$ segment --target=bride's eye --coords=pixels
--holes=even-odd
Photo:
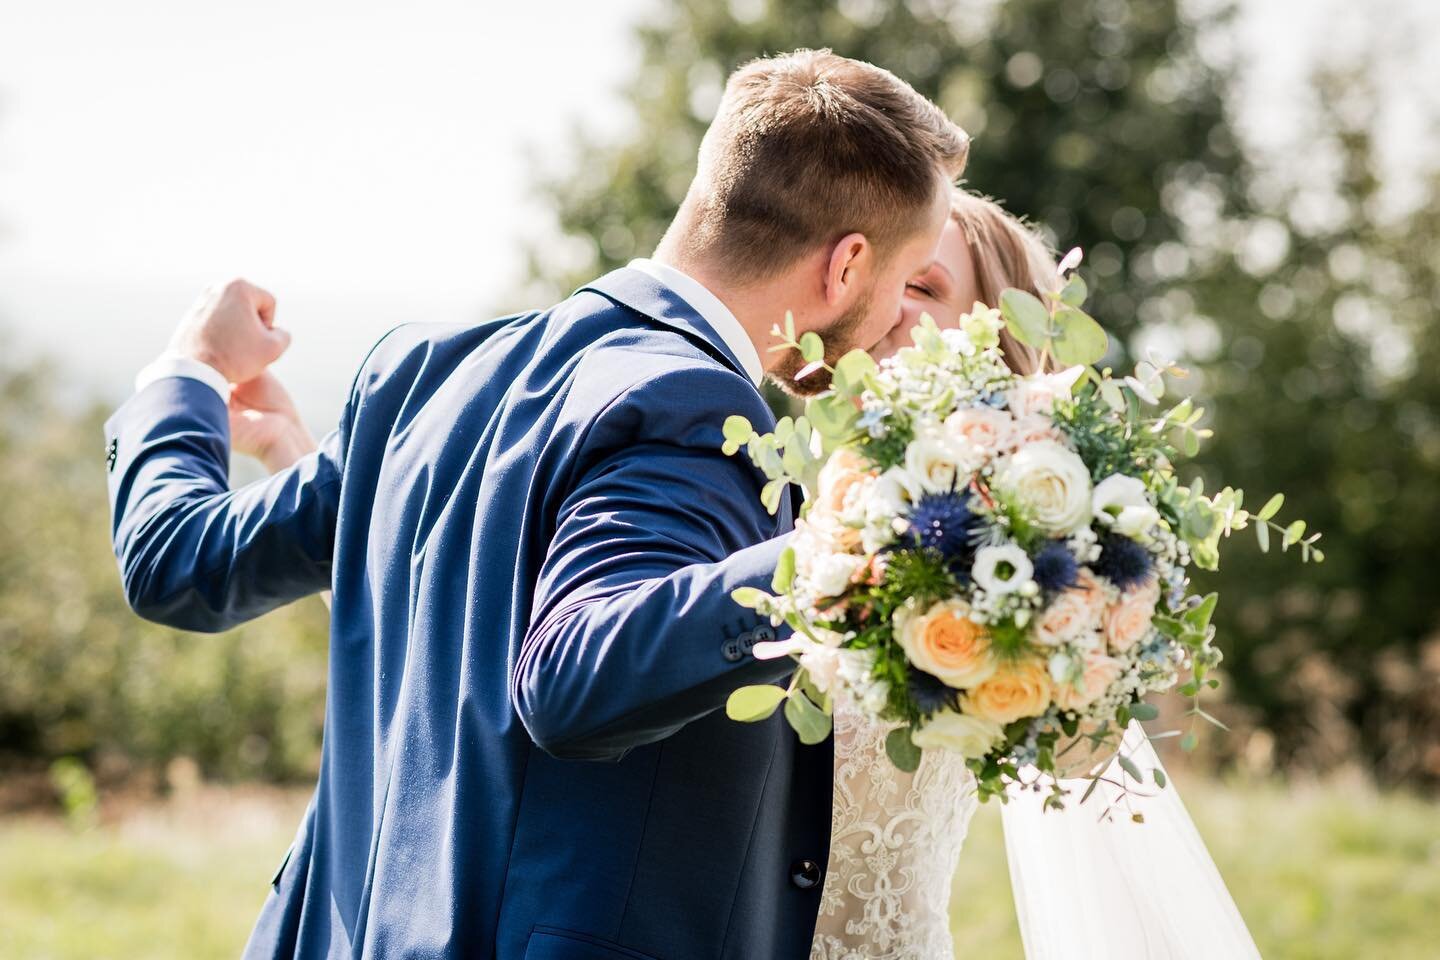
[[[934,294],[930,289],[923,285],[918,283],[914,282],[907,284],[907,290],[915,291],[925,296],[933,298]]]

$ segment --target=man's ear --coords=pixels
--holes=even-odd
[[[826,305],[831,308],[847,306],[864,286],[868,279],[868,274],[873,266],[873,249],[868,239],[863,234],[856,232],[842,237],[832,248],[825,276],[824,294]]]

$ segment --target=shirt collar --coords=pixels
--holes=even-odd
[[[760,356],[752,340],[732,313],[719,298],[693,278],[674,267],[648,258],[638,258],[631,261],[627,266],[643,273],[672,290],[704,319],[723,340],[725,344],[740,361],[757,388],[764,378],[764,371]]]

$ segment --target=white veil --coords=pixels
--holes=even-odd
[[[1089,784],[1087,780],[1065,780],[1071,791],[1066,811],[1043,811],[1043,794],[1014,790],[1001,811],[1011,880],[1027,960],[1259,960],[1260,953],[1172,783],[1161,789],[1150,784],[1105,822],[1099,816],[1120,790],[1103,782],[1084,804],[1075,803]],[[1143,730],[1132,721],[1121,749],[1145,774],[1161,765]],[[1144,814],[1144,824],[1131,823],[1130,810]],[[1105,775],[1119,772],[1113,759]]]

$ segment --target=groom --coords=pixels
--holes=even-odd
[[[750,648],[776,631],[729,598],[737,586],[767,586],[793,517],[788,502],[772,517],[758,504],[763,477],[743,458],[722,455],[720,425],[735,413],[764,428],[774,423],[757,387],[766,374],[800,391],[823,387],[814,376],[793,384],[799,355],[767,352],[770,328],[789,308],[799,330],[820,332],[832,362],[848,349],[873,346],[898,322],[904,283],[933,257],[967,140],[937,109],[888,72],[823,51],[802,51],[742,66],[730,79],[682,207],[653,257],[602,277],[551,309],[476,324],[397,327],[374,347],[355,378],[338,427],[309,455],[263,482],[228,490],[227,389],[258,377],[288,343],[267,294],[239,280],[213,291],[179,327],[169,352],[140,375],[138,392],[106,422],[114,543],[129,603],[142,616],[188,630],[221,631],[305,595],[333,588],[328,700],[319,784],[246,949],[249,957],[494,957],[506,960],[761,960],[807,957],[828,853],[831,750],[800,746],[779,718],[755,726],[730,722],[719,709],[737,685],[778,680],[789,665],[755,660]]]

